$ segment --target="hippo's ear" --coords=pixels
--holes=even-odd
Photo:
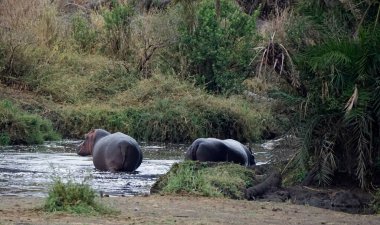
[[[79,149],[77,153],[80,155],[91,155],[92,153],[95,141],[96,130],[91,130],[90,132],[85,135],[85,139],[84,142],[79,145]]]

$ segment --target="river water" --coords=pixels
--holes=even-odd
[[[141,143],[144,158],[140,167],[133,173],[114,173],[98,171],[94,168],[91,157],[84,157],[76,155],[76,147],[81,141],[65,140],[56,142],[47,142],[42,145],[26,146],[0,146],[0,196],[35,196],[42,197],[47,195],[48,189],[54,179],[59,178],[64,181],[83,182],[88,184],[97,191],[112,196],[124,196],[149,194],[150,188],[159,176],[165,174],[174,163],[182,161],[188,145],[174,144],[155,144]],[[254,146],[257,165],[270,162],[270,156],[265,150],[265,144]]]

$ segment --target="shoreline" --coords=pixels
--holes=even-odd
[[[43,205],[44,198],[36,197],[26,197],[2,196],[0,203],[0,224],[73,224],[190,224],[264,224],[262,223],[271,224],[380,224],[380,215],[368,215],[352,214],[308,206],[293,204],[289,202],[280,203],[274,202],[235,200],[220,198],[213,198],[182,196],[169,196],[152,195],[146,196],[99,198],[101,202],[119,211],[119,215],[102,215],[96,216],[80,215],[76,215],[65,213],[46,213],[37,209]]]

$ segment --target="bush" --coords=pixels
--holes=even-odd
[[[253,69],[249,65],[254,54],[255,26],[255,17],[245,14],[233,1],[221,0],[221,10],[220,19],[216,16],[214,0],[205,0],[200,3],[196,13],[196,22],[195,27],[190,29],[184,24],[181,29],[180,49],[187,59],[190,64],[191,74],[195,75],[196,83],[205,87],[210,91],[218,93],[239,93],[242,89],[242,81],[250,75]]]
[[[45,200],[44,209],[45,211],[49,212],[66,211],[71,213],[80,214],[106,214],[115,213],[114,211],[107,207],[95,201],[95,192],[89,185],[85,184],[73,183],[72,181],[68,181],[66,184],[59,179],[55,179],[53,184],[49,191],[47,199]]]
[[[228,98],[210,95],[200,88],[195,88],[190,83],[171,76],[155,76],[148,80],[143,80],[139,82],[132,88],[127,91],[117,95],[113,101],[128,107],[126,110],[129,120],[129,130],[130,134],[137,138],[149,141],[182,142],[191,141],[199,137],[204,137],[211,136],[221,138],[233,138],[242,141],[254,141],[260,139],[262,133],[271,122],[272,118],[271,112],[268,105],[260,103],[252,104],[243,98],[238,96],[232,96]]]
[[[254,178],[254,171],[237,164],[227,163],[202,163],[191,161],[187,161],[178,164],[174,164],[168,173],[160,178],[152,187],[151,192],[153,193],[170,194],[186,194],[202,196],[221,197],[226,197],[236,199],[240,199],[244,198],[244,190],[248,187],[252,186],[255,181]]]
[[[97,108],[90,105],[77,108],[73,108],[69,107],[53,112],[48,116],[54,124],[58,131],[64,136],[70,138],[82,138],[84,134],[95,128],[102,128],[107,130],[110,132],[114,132],[118,131],[128,133],[128,128],[129,120],[125,111],[117,109],[111,109],[102,107]]]
[[[11,142],[9,135],[6,133],[0,133],[0,146],[3,145],[9,145]]]
[[[139,80],[135,83],[125,83],[132,86],[122,92],[115,92],[114,96],[110,97],[107,104],[99,104],[96,99],[81,106],[69,106],[58,109],[54,112],[50,112],[47,116],[53,122],[55,126],[65,137],[80,138],[92,128],[102,128],[111,132],[118,131],[126,133],[142,141],[183,142],[189,142],[199,137],[205,137],[209,136],[221,138],[232,138],[242,141],[252,141],[259,140],[266,127],[272,123],[273,119],[268,105],[259,103],[254,105],[243,98],[238,96],[232,96],[228,99],[210,95],[188,83],[171,76],[155,76],[149,79]],[[97,89],[91,90],[94,99],[106,98],[106,91],[115,91],[105,83],[99,85]],[[117,84],[116,80],[123,80],[120,78],[108,83],[115,88],[123,82]],[[101,90],[102,86],[106,89]]]
[[[6,132],[1,134],[1,139],[3,144],[40,144],[44,141],[51,140],[56,140],[60,138],[58,133],[56,133],[53,129],[51,122],[35,114],[31,114],[23,111],[17,107],[7,100],[2,100],[4,101],[0,101],[0,126],[1,130]]]
[[[309,85],[308,101],[308,108],[303,116],[308,122],[304,134],[304,147],[301,155],[302,168],[317,168],[315,177],[319,184],[330,185],[337,171],[342,172],[358,181],[358,185],[363,189],[368,188],[374,177],[375,166],[374,161],[380,153],[379,149],[380,99],[380,79],[379,75],[380,69],[380,53],[379,49],[380,43],[380,30],[370,27],[362,31],[357,38],[347,38],[338,40],[330,39],[321,44],[306,48],[304,54],[300,54],[298,65],[302,73],[302,78]]]
[[[117,4],[115,2],[115,7],[110,11],[106,11],[103,15],[104,20],[105,24],[106,34],[108,40],[106,41],[107,45],[105,48],[109,50],[111,54],[116,54],[119,58],[124,60],[128,59],[130,47],[129,45],[130,39],[130,26],[134,12],[133,8],[129,5]]]
[[[95,45],[96,44],[97,36],[98,35],[96,31],[83,16],[78,15],[72,18],[72,34],[74,39],[79,45],[82,50],[87,51],[91,50]]]

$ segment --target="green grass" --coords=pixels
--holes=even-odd
[[[238,96],[228,98],[210,95],[189,83],[170,76],[157,75],[149,79],[139,80],[125,91],[111,95],[104,94],[102,98],[109,98],[109,101],[104,101],[94,93],[94,98],[80,105],[72,104],[62,107],[52,108],[46,116],[51,120],[56,128],[65,137],[80,138],[92,128],[102,128],[112,132],[119,131],[129,134],[138,140],[168,142],[189,142],[199,137],[211,136],[222,138],[232,138],[242,141],[254,141],[259,139],[266,126],[273,120],[269,106],[264,104],[253,105],[243,98]]]
[[[244,198],[244,192],[245,188],[252,186],[254,182],[254,171],[240,165],[227,163],[211,164],[188,161],[173,165],[169,172],[163,176],[153,185],[152,190],[153,193],[167,194],[186,194],[199,196],[218,197],[224,197],[236,199],[240,199]]]
[[[96,194],[94,190],[87,184],[81,183],[75,183],[71,181],[65,183],[60,179],[55,179],[55,180],[49,191],[48,196],[45,202],[43,209],[48,212],[61,212],[59,211],[67,212],[75,214],[89,214],[93,215],[106,214],[112,214],[116,213],[116,211],[96,201]]]
[[[58,140],[60,137],[58,133],[54,130],[51,122],[47,120],[36,114],[33,114],[23,110],[8,100],[2,100],[0,103],[0,127],[2,131],[0,134],[0,144],[6,145],[7,144],[40,144],[44,141],[53,140]]]
[[[27,7],[28,9],[34,9],[48,17],[43,20],[34,21],[34,14],[20,15],[19,27],[11,30],[13,35],[23,37],[20,44],[14,39],[0,38],[0,81],[4,86],[0,85],[0,89],[16,90],[21,89],[23,94],[9,96],[5,94],[1,96],[23,106],[27,105],[30,113],[25,114],[21,108],[16,108],[13,114],[26,115],[22,117],[12,117],[12,127],[29,127],[15,132],[6,130],[0,134],[0,143],[18,143],[33,144],[51,138],[39,135],[31,139],[25,140],[32,133],[23,131],[30,129],[32,123],[44,124],[43,127],[48,127],[49,119],[55,129],[65,138],[82,138],[85,133],[94,128],[102,128],[113,132],[118,131],[126,133],[141,141],[182,142],[190,142],[199,137],[233,138],[242,141],[255,141],[260,139],[263,132],[274,121],[269,105],[262,103],[252,103],[243,96],[224,96],[207,93],[202,87],[195,87],[190,78],[186,79],[173,68],[167,68],[164,73],[160,65],[164,63],[162,53],[170,50],[165,47],[158,48],[149,63],[149,72],[145,74],[137,71],[138,63],[146,48],[144,38],[154,37],[161,41],[160,35],[169,35],[165,32],[147,29],[144,37],[125,40],[134,49],[134,54],[129,55],[135,60],[119,60],[116,55],[108,55],[99,47],[108,42],[102,16],[97,13],[91,16],[91,20],[73,19],[71,26],[62,26],[61,18],[56,16],[59,11],[54,4],[47,5],[41,8]],[[177,15],[159,13],[142,18],[145,26],[150,26],[149,21],[162,21],[157,19],[162,17],[169,21],[178,21]],[[98,36],[93,46],[88,34],[96,31]],[[26,7],[10,0],[8,8]],[[169,28],[175,37],[177,31],[170,24]],[[4,14],[0,18],[8,19],[10,15]],[[54,13],[47,15],[46,7]],[[11,46],[23,46],[13,49]],[[38,114],[42,120],[36,119]],[[51,25],[49,21],[57,22]],[[82,46],[79,50],[77,44]]]

